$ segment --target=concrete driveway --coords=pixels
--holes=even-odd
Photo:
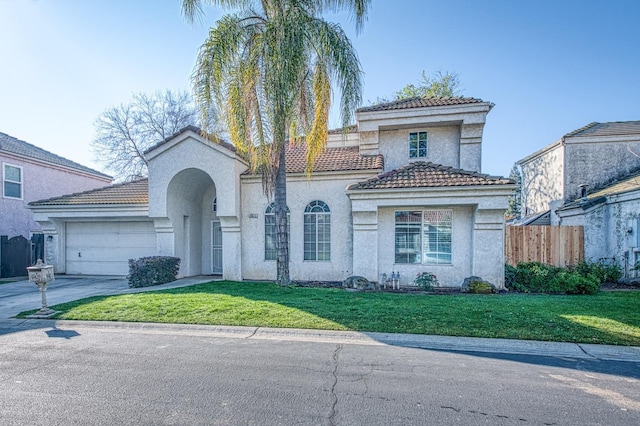
[[[47,301],[49,306],[93,296],[134,293],[187,286],[200,283],[209,282],[219,278],[204,276],[185,278],[166,284],[142,288],[129,288],[128,283],[125,277],[102,276],[73,276],[59,275],[47,286]],[[41,308],[41,299],[38,287],[26,279],[5,284],[0,284],[0,319],[10,318],[25,310],[37,309]]]

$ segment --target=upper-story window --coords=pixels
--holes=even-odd
[[[3,196],[7,198],[11,198],[22,199],[23,194],[22,187],[23,178],[22,171],[22,167],[5,164],[3,166]]]
[[[409,135],[409,158],[423,158],[427,157],[427,132],[410,132]]]

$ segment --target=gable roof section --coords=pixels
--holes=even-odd
[[[581,128],[575,130],[566,134],[565,137],[600,136],[610,136],[627,135],[640,134],[640,121],[626,121],[622,122],[607,122],[601,123],[597,122],[593,122]]]
[[[4,151],[10,153],[52,164],[62,166],[87,173],[111,180],[113,177],[79,164],[50,152],[26,142],[13,137],[4,133],[0,132],[0,151]]]
[[[410,188],[464,187],[469,186],[502,185],[511,185],[516,183],[508,178],[491,176],[484,174],[458,169],[429,162],[419,161],[385,173],[359,183],[350,185],[347,190],[395,189]]]
[[[70,194],[43,200],[35,201],[28,204],[31,206],[65,206],[88,205],[129,205],[133,204],[144,205],[148,204],[148,178],[138,180],[109,186],[78,193]]]
[[[165,144],[178,136],[184,132],[191,131],[203,137],[203,138],[226,148],[233,152],[236,152],[236,149],[234,145],[217,138],[211,135],[207,136],[203,136],[203,130],[193,125],[188,125],[175,133],[145,150],[143,154],[146,154]]]
[[[405,99],[382,103],[357,109],[357,112],[368,112],[394,110],[416,108],[433,107],[450,106],[483,103],[485,102],[481,99],[462,97],[414,97]]]

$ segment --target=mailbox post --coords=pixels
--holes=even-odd
[[[49,317],[57,312],[48,308],[46,297],[46,288],[48,283],[54,280],[53,265],[45,265],[40,258],[35,265],[27,268],[29,281],[34,283],[39,287],[41,295],[42,305],[42,309],[29,316],[35,318]]]

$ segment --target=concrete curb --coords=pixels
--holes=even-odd
[[[527,355],[581,359],[631,362],[640,363],[640,347],[586,344],[500,339],[383,333],[373,333],[342,331],[272,328],[232,326],[219,326],[176,324],[53,320],[44,320],[6,319],[0,321],[0,329],[17,332],[38,329],[51,329],[82,331],[117,332],[124,330],[144,334],[175,334],[216,338],[254,339],[349,344],[358,345],[387,345],[445,351]]]

